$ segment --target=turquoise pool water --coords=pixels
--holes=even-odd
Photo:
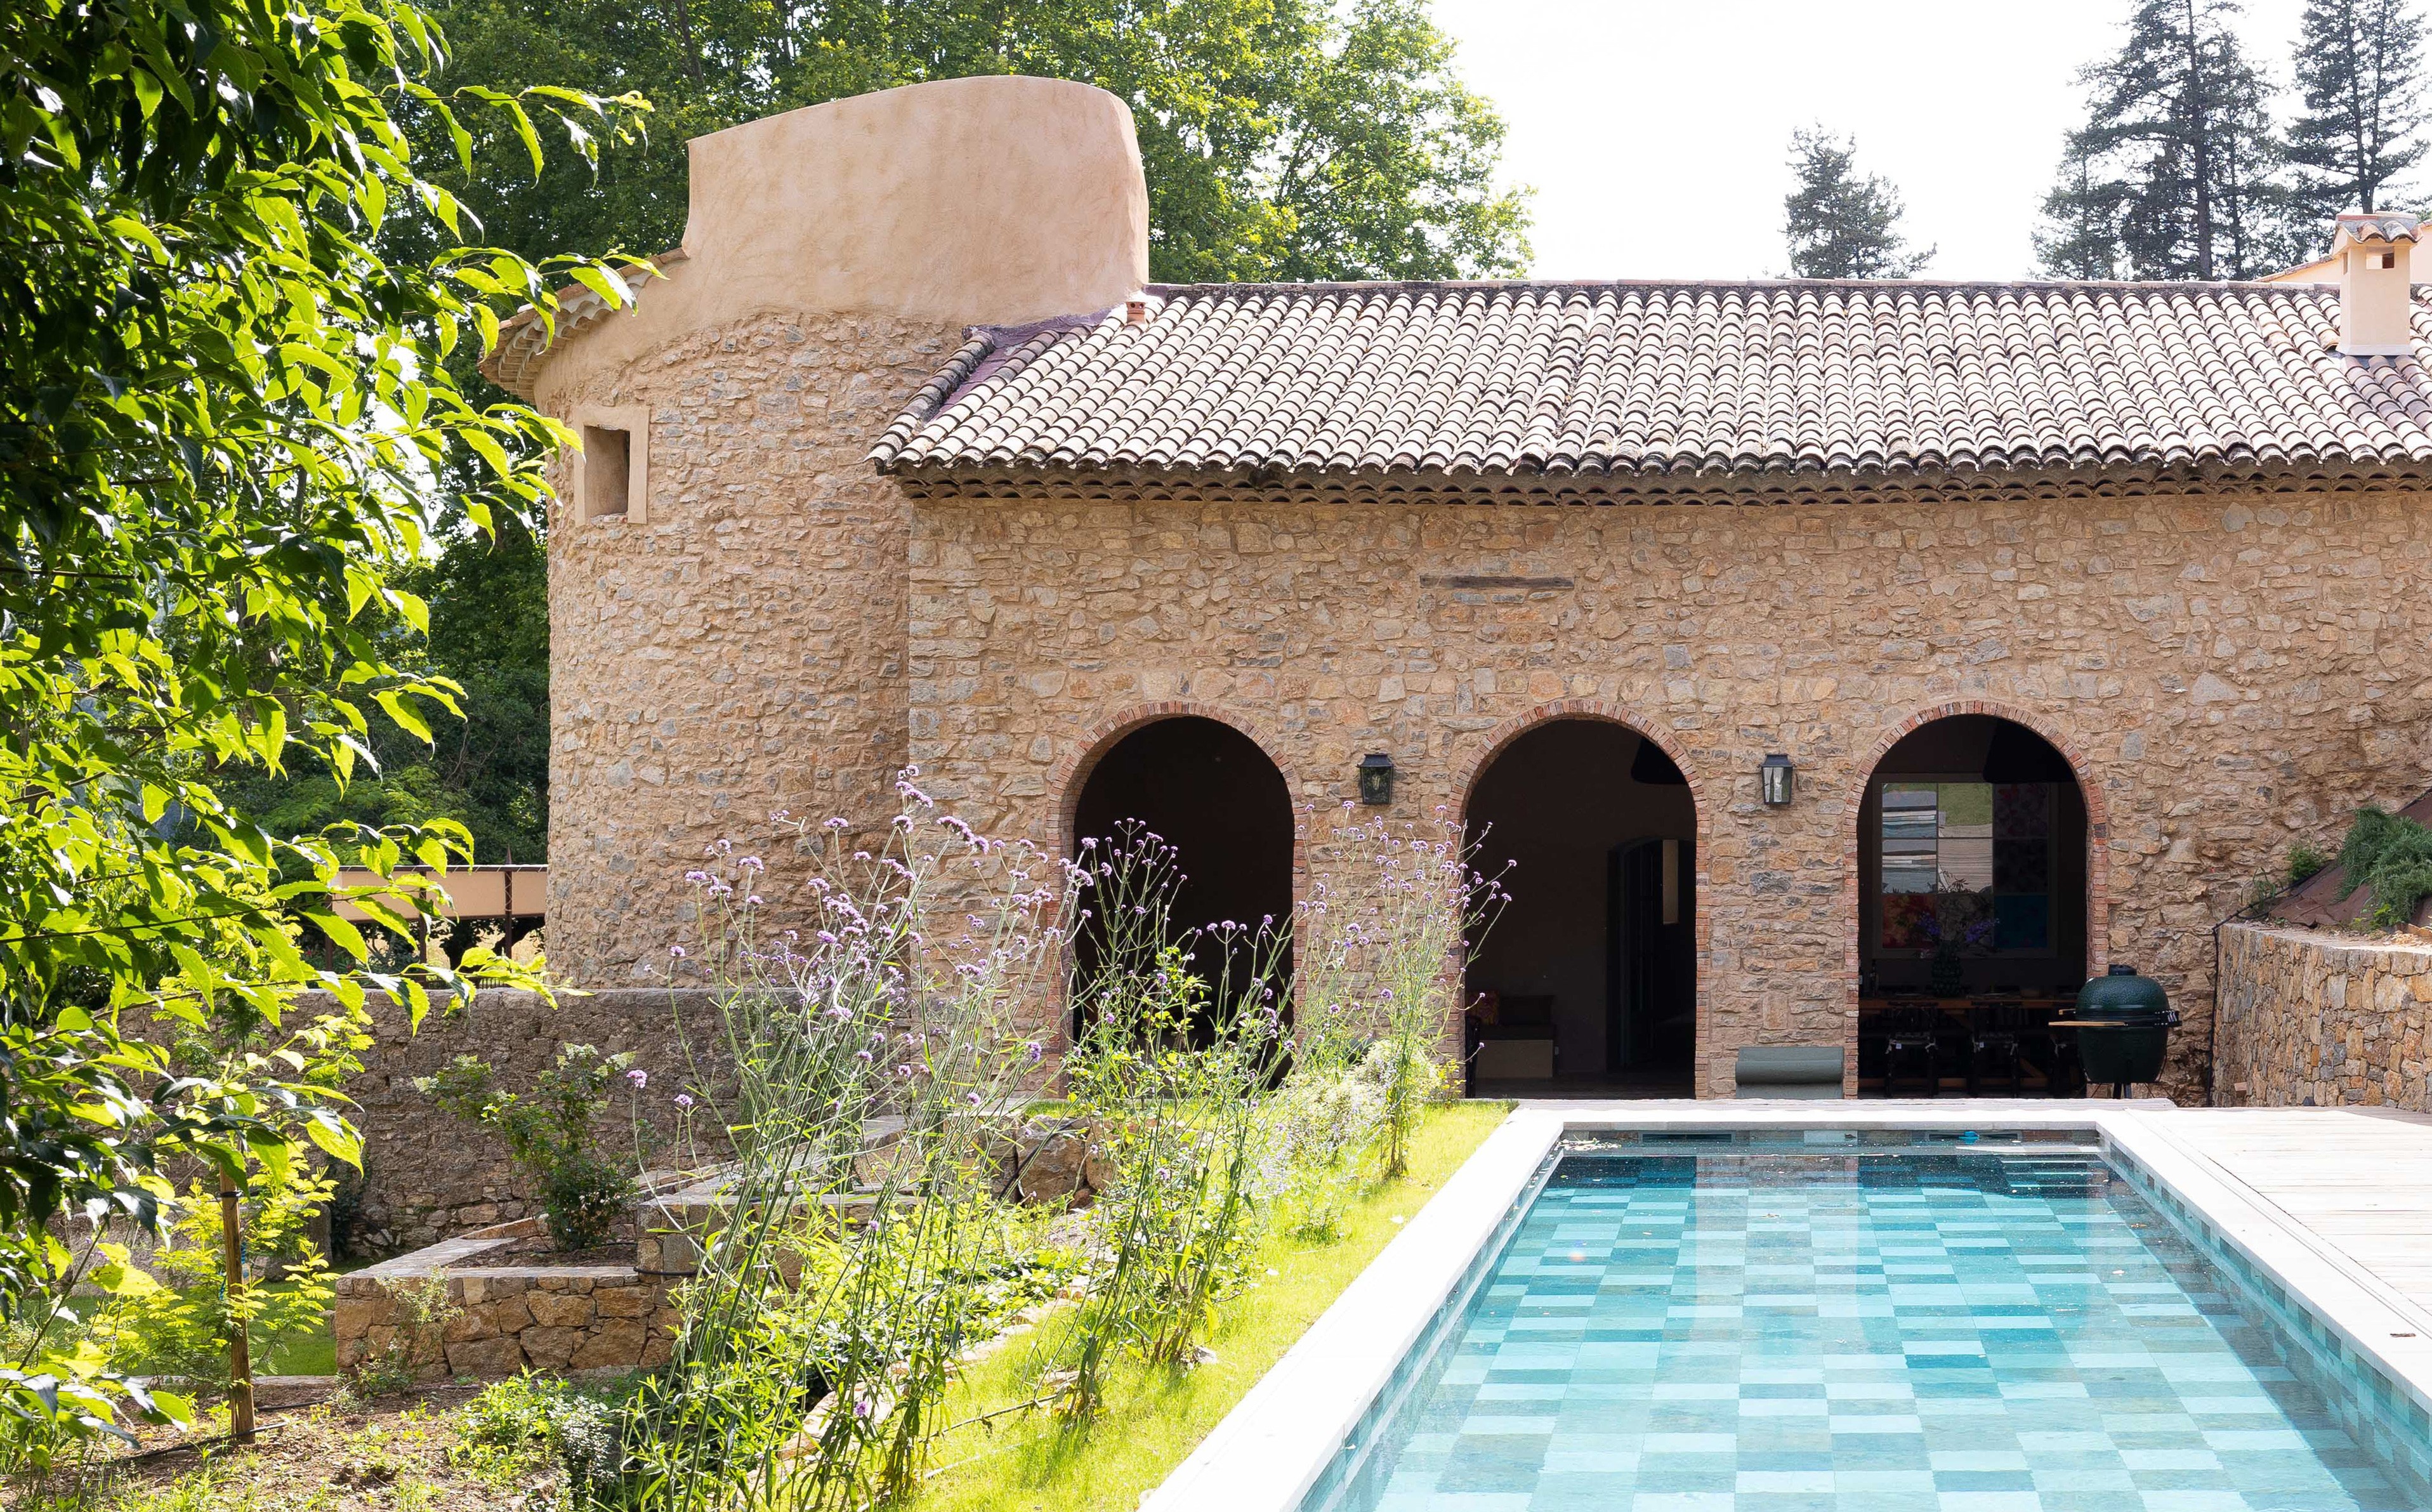
[[[1338,1466],[1310,1504],[1343,1512],[2319,1512],[2425,1506],[2341,1426],[2342,1417],[2292,1365],[2290,1344],[2093,1151],[2051,1143],[1768,1148],[1741,1144],[1677,1154],[1647,1145],[1564,1155],[1461,1311],[1449,1315],[1361,1453]]]

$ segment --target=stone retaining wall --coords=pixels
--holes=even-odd
[[[2432,1021],[2432,938],[2367,939],[2294,928],[2239,924],[2222,930],[2215,1100],[2225,1105],[2380,1105],[2432,1112],[2432,1090],[2427,1090],[2427,1021]]]
[[[554,1006],[524,992],[482,992],[472,1009],[453,1016],[433,1013],[413,1033],[402,1009],[374,999],[374,1045],[363,1053],[364,1069],[344,1086],[357,1105],[348,1114],[363,1134],[363,1179],[354,1190],[351,1242],[374,1253],[414,1249],[535,1213],[530,1182],[512,1168],[497,1134],[439,1112],[412,1084],[468,1052],[490,1061],[509,1089],[524,1088],[552,1063],[560,1044],[587,1042],[607,1054],[632,1050],[650,1081],[636,1092],[616,1097],[601,1117],[602,1138],[613,1151],[629,1147],[633,1119],[641,1120],[645,1164],[672,1163],[678,1128],[673,1098],[687,1089],[699,1093],[722,1075],[710,993],[643,988],[559,997]],[[307,1015],[329,1010],[308,998],[302,1006]]]
[[[528,1266],[453,1270],[447,1268],[515,1241],[515,1223],[492,1232],[492,1235],[447,1241],[337,1279],[333,1319],[337,1369],[346,1373],[400,1348],[422,1380],[459,1375],[497,1380],[529,1369],[551,1371],[624,1370],[666,1363],[678,1319],[667,1291],[681,1277],[645,1273],[629,1266]],[[396,1289],[434,1280],[445,1285],[452,1315],[435,1336],[410,1337],[399,1318]]]

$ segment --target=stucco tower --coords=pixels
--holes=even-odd
[[[579,429],[586,449],[561,468],[549,555],[552,674],[550,956],[573,983],[609,985],[656,974],[687,931],[678,873],[718,837],[756,841],[774,810],[868,816],[887,811],[890,775],[908,754],[908,504],[865,460],[872,440],[975,325],[1010,326],[1120,306],[1146,279],[1147,198],[1131,117],[1116,97],[1077,83],[986,76],[925,84],[801,109],[692,141],[688,227],[628,313],[581,294],[568,300],[553,343],[531,321],[514,329],[488,367],[496,378]]]

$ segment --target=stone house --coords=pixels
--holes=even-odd
[[[901,765],[974,826],[1064,850],[1117,815],[1145,815],[1196,858],[1208,918],[1282,911],[1326,870],[1363,762],[1392,765],[1391,815],[1459,815],[1512,870],[1514,900],[1471,974],[1495,1009],[1482,1051],[1502,1076],[1730,1095],[1736,1050],[1760,1043],[1848,1046],[1851,1091],[1873,1085],[1865,1014],[1959,971],[1971,993],[2054,994],[2119,961],[2161,978],[2187,1015],[2163,1086],[2204,1096],[2214,926],[2296,840],[2332,842],[2356,805],[2407,799],[2432,780],[2432,388],[2421,361],[2432,321],[2410,285],[2411,219],[2343,216],[2324,283],[1528,282],[1157,286],[1133,123],[1116,98],[1071,82],[993,76],[920,85],[786,113],[693,142],[690,226],[626,313],[575,292],[555,326],[517,322],[485,371],[582,432],[552,521],[551,958],[579,984],[655,981],[689,906],[680,874],[714,838],[764,835],[771,810],[884,816]],[[1685,236],[1743,237],[1750,218],[1718,214]]]

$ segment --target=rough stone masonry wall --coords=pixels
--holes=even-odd
[[[2235,1106],[2387,1106],[2432,1113],[2427,1024],[2432,1024],[2432,940],[2365,939],[2286,927],[2234,925],[2222,931],[2221,1013],[2216,1075],[2221,1102]]]
[[[1335,865],[1323,819],[1349,796],[1361,752],[1390,750],[1401,770],[1393,813],[1410,817],[1460,802],[1486,758],[1512,734],[1552,713],[1599,713],[1630,722],[1668,748],[1690,779],[1699,810],[1700,1088],[1727,1095],[1736,1046],[1845,1041],[1855,1033],[1855,816],[1872,764],[1900,733],[1937,713],[1991,712],[2032,725],[2073,757],[2096,817],[2094,962],[2127,961],[2160,978],[2187,1014],[2162,1086],[2183,1100],[2201,1095],[2213,925],[2297,837],[2326,846],[2356,804],[2410,798],[2432,772],[2432,545],[2423,497],[2400,493],[2192,493],[2176,496],[1527,506],[1396,502],[920,500],[910,539],[909,747],[930,790],[977,826],[1054,843],[1085,760],[1133,723],[1185,708],[1230,721],[1258,738],[1319,820],[1305,848],[1310,868]],[[1758,802],[1758,764],[1776,749],[1796,760],[1800,796],[1783,811]],[[1496,575],[1560,582],[1497,589],[1457,581]]]
[[[475,1053],[492,1064],[510,1091],[526,1087],[552,1063],[560,1044],[587,1043],[608,1054],[631,1050],[650,1079],[644,1089],[613,1099],[599,1126],[607,1150],[629,1149],[637,1115],[643,1129],[642,1166],[670,1164],[680,1156],[673,1096],[688,1087],[718,1082],[714,1006],[703,993],[659,989],[560,996],[554,1008],[528,992],[483,992],[470,1010],[451,1016],[434,1012],[412,1033],[403,1010],[374,998],[374,1045],[361,1056],[365,1067],[343,1088],[356,1105],[348,1114],[363,1134],[363,1170],[354,1240],[378,1252],[414,1248],[538,1212],[530,1179],[511,1167],[503,1143],[492,1133],[441,1113],[411,1083],[438,1071],[458,1055]]]
[[[332,1324],[337,1368],[347,1372],[368,1362],[401,1356],[419,1379],[450,1375],[497,1380],[528,1369],[553,1371],[618,1371],[665,1364],[679,1319],[667,1294],[672,1279],[619,1267],[532,1267],[510,1269],[447,1271],[441,1251],[425,1252],[336,1278]],[[397,1307],[397,1287],[437,1284],[446,1289],[449,1317],[435,1336],[409,1329]]]
[[[891,779],[905,759],[906,501],[862,460],[876,435],[962,340],[962,330],[875,317],[766,312],[705,329],[548,398],[561,415],[579,404],[647,405],[651,412],[648,521],[558,519],[549,547],[552,676],[550,960],[566,979],[600,987],[661,979],[671,945],[692,940],[691,892],[678,879],[719,837],[766,848],[773,811],[882,821],[892,806]],[[800,875],[781,867],[771,882],[782,890]],[[772,888],[777,912],[800,900]]]

